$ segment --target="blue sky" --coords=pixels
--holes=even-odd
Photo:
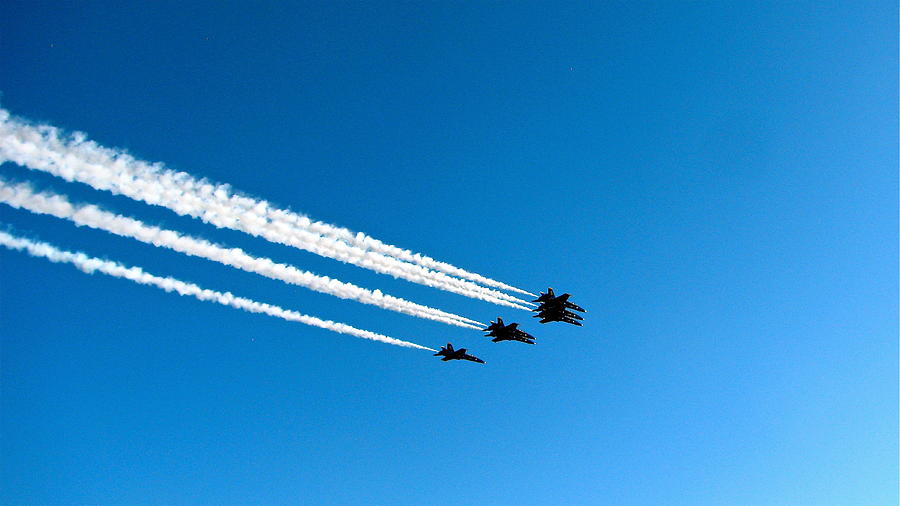
[[[22,235],[430,346],[452,341],[485,358],[487,365],[439,362],[427,352],[391,347],[190,299],[0,250],[0,462],[0,502],[7,504],[804,504],[892,504],[897,501],[898,245],[897,3],[891,2],[419,3],[155,3],[139,6],[9,1],[0,3],[0,105],[16,115],[87,133],[92,139],[375,237],[536,292],[554,285],[590,311],[584,328],[535,324],[528,314],[409,283],[229,231],[5,163],[2,174],[131,216],[484,321],[499,315],[537,336],[537,346],[490,342],[480,334],[349,302],[56,220],[0,206],[0,220]]]

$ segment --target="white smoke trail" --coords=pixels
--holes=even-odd
[[[360,232],[354,233],[348,229],[318,222],[313,222],[323,235],[343,240],[348,243],[364,249],[373,251],[427,268],[488,286],[527,295],[535,296],[537,295],[521,289],[463,269],[448,263],[439,261],[424,255],[384,243],[379,240]],[[301,214],[299,217],[304,218]]]
[[[74,206],[62,195],[47,192],[35,194],[28,184],[10,185],[0,177],[0,202],[36,213],[45,214],[72,221],[78,225],[98,229],[190,255],[204,258],[250,272],[339,297],[353,300],[406,314],[462,327],[479,329],[485,326],[476,321],[389,295],[301,270],[289,265],[274,262],[267,258],[254,257],[237,248],[224,248],[201,239],[183,235],[177,232],[147,225],[137,220],[105,211],[93,205]]]
[[[219,227],[235,229],[279,243],[284,244],[414,282],[497,304],[528,310],[527,302],[504,293],[372,251],[368,251],[335,238],[319,235],[323,225],[289,211],[273,208],[266,202],[234,194],[228,185],[214,185],[186,174],[165,169],[161,164],[149,164],[135,159],[127,154],[102,147],[76,133],[70,140],[63,137],[58,129],[45,125],[34,127],[12,119],[7,111],[0,109],[0,158],[13,161],[34,170],[42,170],[70,181],[77,181],[154,205],[164,206],[179,214],[192,216]]]
[[[182,295],[190,295],[200,300],[209,301],[254,313],[260,313],[321,328],[335,332],[409,348],[437,351],[427,347],[328,320],[324,320],[273,305],[235,296],[229,292],[220,292],[202,288],[194,284],[167,277],[162,277],[150,274],[137,267],[126,267],[118,263],[68,251],[61,250],[47,243],[37,242],[22,238],[0,231],[0,244],[14,250],[25,251],[32,256],[45,258],[53,262],[72,264],[85,273],[101,272],[114,277],[128,279],[139,284],[155,286],[168,292],[176,292]]]

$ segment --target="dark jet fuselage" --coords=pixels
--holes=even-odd
[[[534,337],[523,331],[518,329],[518,323],[512,323],[506,326],[499,316],[496,323],[491,321],[491,325],[482,330],[489,332],[485,337],[494,337],[491,342],[510,341],[516,341],[534,345]]]
[[[537,309],[559,305],[561,305],[568,309],[572,309],[581,312],[585,312],[585,310],[579,306],[567,300],[572,295],[567,293],[556,297],[552,288],[548,288],[547,294],[542,292],[540,296],[531,302],[541,303],[541,307]]]
[[[467,354],[465,348],[454,350],[452,344],[448,343],[446,347],[442,347],[440,351],[434,354],[434,356],[442,356],[442,361],[457,360],[466,360],[484,364],[484,361],[472,355]]]

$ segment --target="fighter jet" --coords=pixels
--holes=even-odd
[[[535,344],[534,337],[523,331],[518,329],[518,323],[513,323],[505,325],[502,318],[498,317],[496,322],[491,321],[491,325],[482,330],[488,332],[485,337],[494,337],[491,342],[510,341],[517,341],[529,344]]]
[[[465,348],[454,350],[452,344],[448,343],[446,347],[441,347],[441,350],[432,356],[442,356],[442,361],[457,360],[466,360],[484,364],[484,361],[474,356],[467,354]]]
[[[551,307],[557,304],[561,304],[565,308],[581,312],[585,312],[585,310],[579,306],[568,301],[568,297],[572,296],[568,293],[559,296],[555,296],[554,291],[552,287],[548,287],[547,293],[541,292],[540,296],[531,302],[541,303],[541,306]]]
[[[569,323],[578,326],[583,326],[578,320],[583,320],[582,317],[565,309],[563,306],[556,306],[548,308],[541,308],[534,310],[539,313],[532,316],[536,318],[541,318],[540,323],[545,324],[551,322],[560,322]]]

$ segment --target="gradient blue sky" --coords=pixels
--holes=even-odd
[[[439,362],[428,353],[374,343],[206,303],[0,250],[2,504],[610,504],[623,505],[896,504],[898,480],[898,241],[897,2],[452,2],[188,3],[47,2],[8,0],[0,4],[0,105],[17,115],[88,133],[93,139],[344,226],[534,291],[553,285],[590,310],[585,328],[535,324],[526,314],[411,284],[228,231],[7,164],[2,175],[315,271],[485,320],[501,315],[538,336],[537,346],[487,342],[480,334],[356,304],[2,206],[0,219],[20,234],[435,347],[450,340],[486,358],[488,365]]]

